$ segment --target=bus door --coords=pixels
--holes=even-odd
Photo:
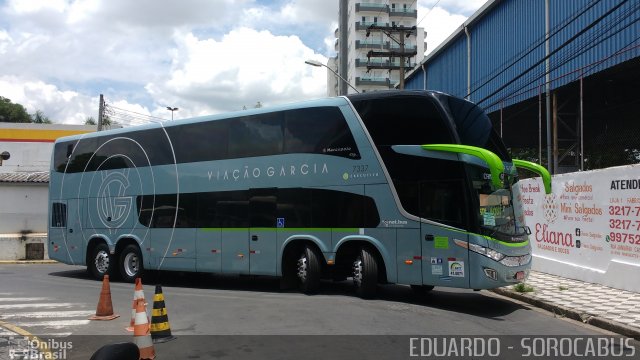
[[[67,207],[67,200],[53,200],[51,204],[50,217],[50,223],[48,236],[49,244],[49,258],[59,260],[70,264],[66,244],[68,230],[67,229],[68,212]]]
[[[219,199],[216,203],[216,223],[221,227],[222,267],[222,272],[228,274],[249,274],[249,220],[249,201],[242,191],[236,192],[229,192],[224,199]]]
[[[439,224],[452,226],[463,229],[467,223],[466,218],[468,213],[464,193],[463,181],[454,179],[423,182],[420,187],[420,207],[423,217],[434,222],[421,222],[421,232],[423,275],[423,283],[427,285],[465,288],[469,288],[469,262],[468,250],[464,245],[468,243],[468,235],[465,231],[453,229]]]
[[[249,203],[249,216],[250,220],[249,241],[250,274],[255,275],[276,275],[276,262],[277,234],[276,230],[277,192],[275,188],[268,189],[251,189]]]
[[[85,240],[83,236],[84,212],[83,199],[69,199],[67,202],[67,212],[68,216],[66,224],[67,225],[66,232],[66,242],[68,251],[72,261],[75,264],[85,264]]]

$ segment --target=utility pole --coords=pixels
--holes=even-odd
[[[99,111],[98,118],[97,131],[102,131],[103,123],[104,105],[104,101],[103,94],[100,94],[99,101]]]
[[[368,61],[370,64],[370,57],[377,57],[381,58],[386,57],[390,58],[387,65],[373,65],[367,64],[367,70],[376,69],[387,69],[390,71],[396,69],[392,62],[392,58],[397,57],[400,59],[399,70],[399,88],[404,90],[405,76],[405,70],[412,67],[406,65],[406,61],[412,57],[417,55],[417,49],[412,51],[405,51],[405,38],[416,34],[416,26],[409,27],[401,26],[382,26],[372,25],[368,27],[366,35],[368,38],[371,31],[381,31],[397,44],[399,45],[399,51],[374,51],[372,50],[367,53]]]

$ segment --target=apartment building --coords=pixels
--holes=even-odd
[[[406,58],[404,63],[405,71],[408,72],[423,60],[425,49],[425,33],[423,28],[416,27],[417,19],[416,0],[339,0],[339,25],[335,32],[336,39],[335,43],[336,57],[330,59],[327,65],[361,92],[390,89],[395,87],[400,80],[401,53],[415,54]],[[330,97],[354,92],[356,91],[329,71],[327,91]],[[404,46],[404,52],[400,51]]]

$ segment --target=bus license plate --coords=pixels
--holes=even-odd
[[[524,271],[520,271],[518,272],[517,272],[515,276],[516,280],[517,280],[521,281],[525,279],[525,273]]]

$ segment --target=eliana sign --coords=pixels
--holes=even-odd
[[[552,178],[552,193],[545,196],[540,178],[521,180],[514,191],[518,201],[516,208],[518,219],[531,228],[531,240],[534,259],[533,264],[534,270],[633,291],[640,291],[640,283],[637,278],[627,275],[640,273],[640,164],[606,169],[558,175]]]

